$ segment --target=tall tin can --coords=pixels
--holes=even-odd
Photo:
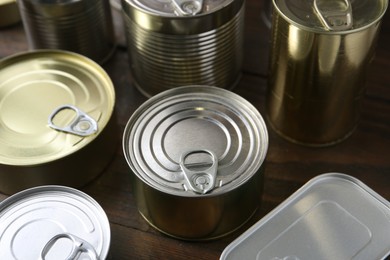
[[[170,1],[152,0],[122,0],[122,6],[127,38],[131,70],[135,85],[145,96],[150,96],[174,87],[197,84],[214,86],[228,89],[234,87],[238,82],[241,76],[244,14],[244,0],[174,0]]]
[[[242,225],[254,214],[260,203],[262,193],[264,162],[268,147],[268,136],[265,124],[259,112],[248,102],[239,96],[225,89],[207,86],[187,86],[164,91],[145,102],[132,116],[126,126],[123,138],[124,155],[133,173],[134,194],[139,211],[149,224],[162,232],[174,237],[187,240],[204,240],[215,239],[234,231]]]
[[[273,0],[274,7],[268,93],[267,97],[267,115],[272,126],[280,135],[293,142],[314,146],[322,146],[334,144],[343,140],[349,136],[357,126],[360,112],[360,105],[364,95],[367,70],[374,54],[382,17],[387,9],[388,0],[310,0],[306,1],[288,0]]]
[[[105,71],[96,63],[82,55],[70,52],[55,50],[42,50],[20,53],[0,60],[0,192],[11,194],[27,188],[43,185],[64,185],[74,187],[82,187],[102,173],[115,153],[117,142],[111,138],[116,134],[116,126],[114,110],[115,100],[115,91],[111,80]]]
[[[40,0],[18,0],[18,4],[24,27],[27,37],[28,44],[30,49],[58,49],[70,51],[78,53],[88,57],[101,64],[105,62],[111,55],[115,49],[115,45],[112,16],[110,6],[108,0],[58,0],[54,1]]]

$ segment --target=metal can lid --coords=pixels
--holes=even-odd
[[[133,6],[149,13],[164,16],[187,16],[202,15],[212,13],[230,4],[236,0],[124,0]]]
[[[76,256],[88,256],[88,259],[105,259],[108,253],[110,244],[110,226],[105,212],[95,200],[86,194],[78,190],[62,186],[41,186],[19,192],[0,203],[0,255],[2,259],[72,259]]]
[[[303,27],[308,30],[323,32],[327,31],[340,33],[341,32],[348,32],[365,28],[381,19],[387,8],[388,0],[303,0],[273,0],[274,6],[277,11],[282,14],[285,19],[299,27]]]
[[[97,63],[79,54],[63,51],[49,50],[22,53],[0,60],[0,164],[20,166],[25,165],[38,165],[62,158],[83,148],[95,139],[108,123],[114,110],[115,94],[113,85],[108,75]]]
[[[322,260],[333,259],[385,259],[390,253],[390,203],[359,180],[349,175],[338,173],[327,173],[316,176],[239,237],[225,248],[220,258],[221,260],[236,259],[271,259],[278,260],[287,259],[291,260],[310,259]]]
[[[144,103],[132,116],[127,123],[123,139],[123,147],[125,156],[130,167],[137,176],[149,186],[166,193],[182,196],[191,196],[220,194],[231,190],[241,185],[250,179],[260,168],[265,158],[268,147],[268,133],[263,119],[258,111],[246,100],[234,93],[224,89],[206,86],[186,86],[165,91],[153,97]]]

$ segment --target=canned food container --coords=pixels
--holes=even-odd
[[[0,27],[5,27],[10,25],[15,24],[20,21],[20,17],[19,12],[17,5],[16,0],[0,0]]]
[[[30,49],[58,49],[70,51],[78,53],[88,57],[101,64],[108,60],[111,56],[115,49],[115,44],[113,26],[110,5],[108,0],[60,0],[53,1],[41,0],[18,0],[19,8]]]
[[[356,178],[345,174],[335,173],[327,173],[315,177],[297,191],[248,230],[226,247],[221,256],[220,260],[237,259],[295,260],[314,259],[318,260],[371,259],[385,259],[390,253],[390,203]]]
[[[16,259],[106,259],[110,245],[110,226],[105,212],[95,200],[86,194],[78,190],[63,186],[41,186],[22,191],[8,198],[0,203],[0,259]]]
[[[289,140],[297,143],[314,146],[323,146],[337,143],[348,137],[357,126],[360,114],[360,105],[365,93],[366,77],[369,65],[374,56],[376,44],[380,28],[381,20],[388,6],[388,0],[312,0],[308,1],[288,0],[273,0],[274,9],[269,77],[269,85],[267,97],[267,116],[271,125],[280,135]]]
[[[131,70],[135,85],[145,96],[151,96],[171,88],[195,84],[215,86],[228,89],[232,88],[238,83],[241,74],[244,16],[244,0],[139,0],[122,0],[123,15],[125,24]]]
[[[9,194],[28,188],[41,185],[54,184],[76,187],[81,187],[92,180],[101,173],[114,155],[117,143],[112,139],[116,128],[114,114],[115,94],[113,85],[109,77],[99,65],[91,60],[78,54],[64,51],[46,50],[21,53],[4,59],[0,61],[0,191]]]
[[[185,86],[165,91],[153,97],[140,106],[129,120],[124,131],[123,142],[124,155],[133,173],[134,195],[140,212],[149,224],[164,233],[177,238],[188,240],[204,240],[215,239],[234,231],[246,222],[255,212],[260,202],[263,184],[264,161],[268,147],[268,136],[265,124],[260,114],[251,104],[241,97],[227,90],[208,86]]]

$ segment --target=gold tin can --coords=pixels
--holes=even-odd
[[[108,0],[59,0],[55,1],[39,0],[18,0],[19,8],[30,49],[60,49],[78,53],[88,57],[101,64],[108,60],[111,56],[115,49],[115,43],[112,18],[110,6]]]
[[[114,87],[109,77],[101,67],[91,60],[79,54],[62,51],[40,51],[26,52],[6,58],[0,61],[0,191],[9,194],[28,188],[41,185],[54,184],[76,187],[80,187],[91,181],[100,174],[111,159],[115,151],[116,144],[112,139],[116,126],[113,114],[115,99]]]
[[[258,111],[248,102],[241,97],[225,89],[207,86],[186,86],[165,91],[149,99],[130,118],[124,131],[123,142],[124,155],[133,173],[133,190],[139,211],[149,224],[164,233],[177,238],[188,240],[207,240],[219,238],[232,232],[245,223],[256,211],[260,203],[262,193],[264,162],[268,147],[268,133],[264,122]]]
[[[272,39],[270,63],[269,85],[267,99],[267,115],[272,126],[280,135],[293,142],[313,146],[322,146],[334,144],[343,140],[351,134],[357,125],[360,113],[360,104],[365,92],[365,80],[368,68],[374,54],[382,17],[387,9],[388,0],[312,0],[308,1],[286,0],[274,0]]]
[[[16,0],[0,0],[0,27],[5,27],[10,25],[15,24],[20,21],[20,17],[19,12],[17,5]]]
[[[153,0],[122,0],[122,6],[127,38],[131,70],[135,85],[145,96],[150,96],[174,87],[197,84],[214,86],[229,89],[234,87],[238,82],[241,76],[244,16],[244,0],[175,0],[171,1]]]

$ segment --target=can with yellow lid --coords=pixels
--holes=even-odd
[[[90,181],[98,175],[109,161],[115,149],[115,142],[111,139],[116,127],[114,116],[115,93],[111,79],[97,63],[81,55],[69,52],[52,50],[27,52],[8,57],[0,61],[0,192],[11,193],[27,188],[39,185],[56,184],[79,187]]]

